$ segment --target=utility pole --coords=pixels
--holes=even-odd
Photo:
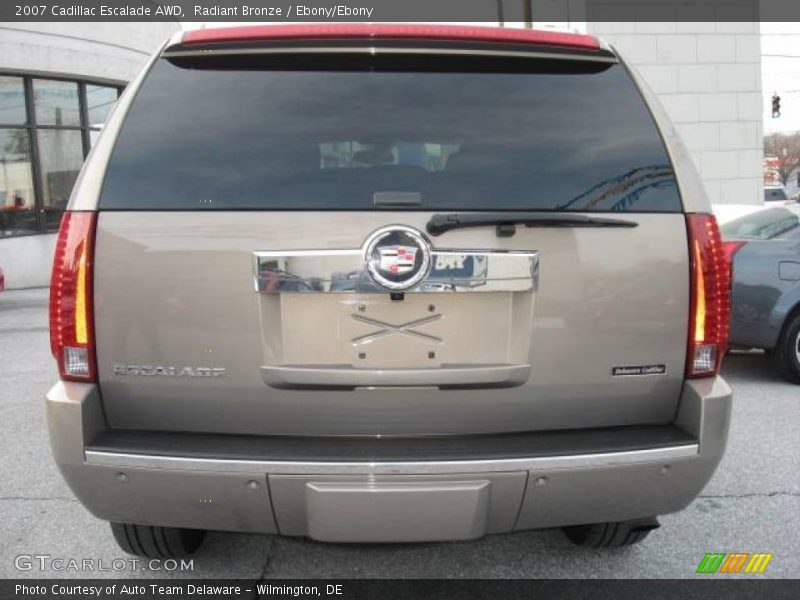
[[[533,10],[532,6],[533,0],[521,0],[523,4],[523,11],[525,27],[531,29],[529,28],[533,28]]]

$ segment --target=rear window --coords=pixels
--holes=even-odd
[[[795,207],[778,207],[765,209],[734,220],[722,226],[722,233],[725,238],[732,238],[756,240],[787,240],[800,239],[800,206]]]
[[[765,188],[764,195],[765,201],[784,201],[788,199],[786,192],[783,188]]]
[[[577,69],[572,61],[542,61],[542,67],[520,72],[469,71],[463,62],[458,72],[356,70],[352,71],[242,68],[217,64],[207,69],[201,61],[180,65],[162,57],[153,66],[129,110],[110,162],[99,207],[104,209],[235,210],[239,209],[326,210],[367,210],[384,207],[379,199],[402,197],[409,210],[530,210],[680,212],[681,206],[673,170],[652,117],[623,65],[603,64]]]

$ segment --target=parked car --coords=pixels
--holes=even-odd
[[[653,96],[614,49],[590,36],[530,30],[412,25],[289,25],[197,30],[174,36],[125,90],[78,179],[57,239],[51,290],[51,345],[62,378],[46,396],[54,459],[75,495],[96,516],[111,522],[114,536],[127,553],[164,557],[194,551],[208,529],[306,536],[325,542],[404,542],[469,539],[516,530],[561,527],[576,544],[598,547],[633,544],[658,526],[657,516],[686,508],[712,476],[725,448],[733,392],[718,373],[728,344],[729,276],[716,223],[692,162]]]
[[[732,303],[731,341],[735,346],[766,349],[780,374],[793,383],[800,383],[800,205],[787,205],[765,208],[722,225],[722,231],[727,255],[731,257],[734,272]]]

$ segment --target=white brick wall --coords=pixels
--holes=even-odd
[[[586,29],[612,44],[635,66],[657,95],[681,134],[699,169],[712,203],[760,203],[763,197],[762,169],[763,137],[759,23],[746,22],[724,23],[720,22],[674,23],[589,22]]]

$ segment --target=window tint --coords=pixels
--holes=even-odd
[[[366,143],[353,140],[351,141],[341,141],[319,144],[321,159],[320,169],[357,169],[370,168],[377,164],[388,165],[408,165],[422,168],[429,172],[445,171],[449,158],[460,151],[460,144],[422,143],[424,142]]]
[[[797,239],[800,228],[800,206],[796,207],[776,207],[763,210],[753,213],[732,221],[722,226],[722,233],[725,238],[734,238],[758,240],[785,239]]]
[[[110,162],[100,206],[106,209],[373,209],[376,192],[408,192],[420,195],[423,204],[414,209],[464,210],[681,211],[673,170],[652,118],[623,66],[604,65],[589,72],[559,72],[552,62],[537,73],[499,72],[318,71],[215,68],[182,68],[163,58],[153,67],[128,114]]]

